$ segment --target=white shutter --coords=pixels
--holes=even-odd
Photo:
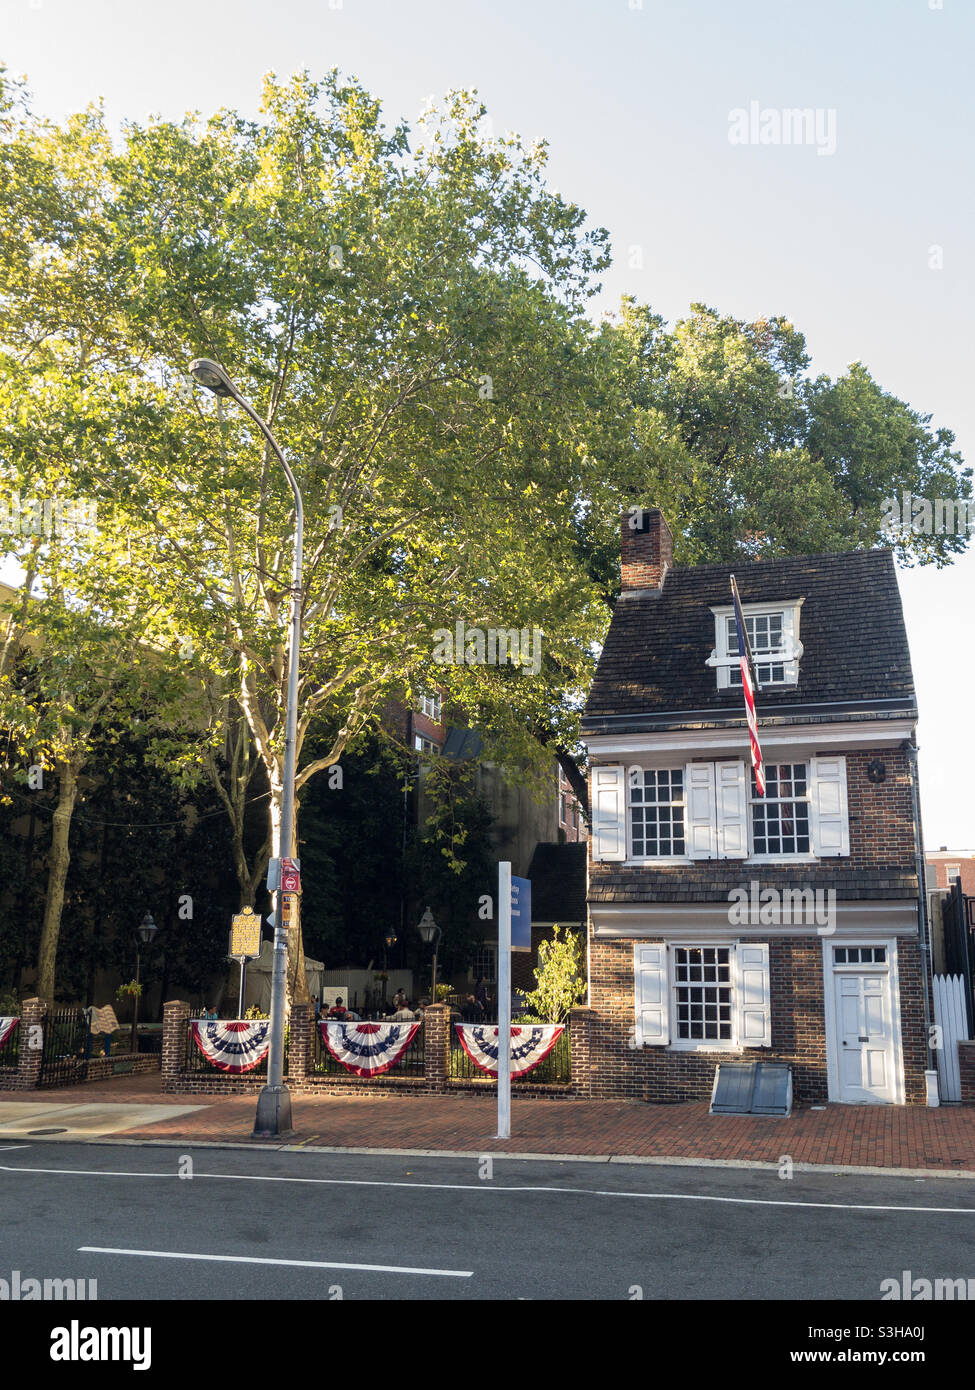
[[[719,858],[748,858],[748,783],[744,761],[731,762],[718,762],[715,767],[717,854]]]
[[[735,995],[737,1012],[737,1041],[743,1047],[771,1047],[770,972],[768,943],[739,943],[734,953],[736,965]]]
[[[711,763],[687,763],[685,770],[686,808],[686,853],[693,859],[714,859],[717,855],[715,808],[715,766]]]
[[[845,758],[841,756],[815,757],[810,760],[810,785],[809,789],[812,850],[818,857],[837,857],[849,855],[849,825]]]
[[[798,607],[788,607],[783,611],[782,643],[784,652],[791,658],[785,662],[785,683],[794,684],[798,683],[799,659],[802,654],[802,647],[797,638],[797,629]]]
[[[622,765],[593,767],[592,776],[593,799],[592,818],[593,861],[622,861],[626,859],[626,799],[625,770]]]
[[[667,948],[665,944],[650,945],[634,943],[634,979],[635,1045],[667,1046],[669,1042],[669,989]]]

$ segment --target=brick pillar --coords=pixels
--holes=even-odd
[[[424,1012],[424,1036],[425,1078],[427,1083],[432,1089],[443,1090],[447,1089],[449,1055],[451,1039],[451,1028],[450,1007],[444,1003],[428,1006]]]
[[[163,1004],[163,1030],[161,1067],[163,1091],[177,1090],[177,1077],[185,1069],[186,1053],[187,1025],[191,1014],[191,1005],[178,999]]]
[[[592,1097],[591,1026],[596,1011],[584,1006],[571,1008],[569,1017],[570,1039],[570,1062],[572,1091],[581,1096]]]
[[[47,1002],[39,998],[32,998],[24,1001],[20,1012],[18,1070],[16,1090],[36,1090],[40,1079],[43,1053],[44,1021],[48,1010]]]
[[[312,1050],[314,1022],[314,1006],[309,1003],[293,1003],[291,1011],[288,1050],[287,1080],[304,1081],[312,1070]]]
[[[975,1105],[975,1041],[967,1041],[963,1040],[958,1042],[958,1055],[961,1089],[961,1105]]]

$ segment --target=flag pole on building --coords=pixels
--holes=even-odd
[[[758,735],[758,725],[755,699],[754,666],[735,576],[731,575],[730,579],[735,615],[742,682],[750,744],[751,762],[758,795],[764,798],[766,791],[766,781],[762,755]]]

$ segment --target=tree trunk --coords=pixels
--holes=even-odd
[[[59,795],[58,804],[53,814],[52,837],[44,915],[38,957],[37,994],[51,1005],[54,1001],[55,970],[66,879],[70,859],[69,834],[78,788],[77,780],[78,770],[74,763],[67,761],[59,765]]]

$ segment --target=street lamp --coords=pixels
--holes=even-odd
[[[279,854],[280,859],[291,857],[295,790],[299,655],[301,639],[301,610],[303,535],[303,503],[297,481],[269,427],[241,395],[222,366],[210,359],[197,359],[190,363],[189,371],[197,381],[217,396],[234,400],[261,431],[280,463],[294,496],[295,516],[291,596],[291,631],[284,752],[284,775]],[[283,1083],[287,943],[282,918],[282,894],[279,886],[275,894],[273,962],[267,1084],[259,1093],[254,1131],[255,1137],[271,1137],[292,1131],[291,1094]]]
[[[438,950],[441,931],[432,915],[431,910],[427,907],[418,925],[418,930],[423,941],[427,946],[434,942],[434,948],[432,972],[432,982],[431,1003],[436,1005],[436,983]]]
[[[392,950],[397,943],[398,939],[397,935],[394,929],[390,928],[385,937],[384,942],[383,965],[382,1000],[384,1007],[386,1002],[388,981],[388,952]]]
[[[136,939],[136,963],[135,984],[140,984],[140,942],[146,946],[150,945],[159,929],[148,911],[137,929]],[[133,1015],[130,1050],[133,1054],[138,1052],[138,1031],[139,994],[137,990],[133,997]]]

